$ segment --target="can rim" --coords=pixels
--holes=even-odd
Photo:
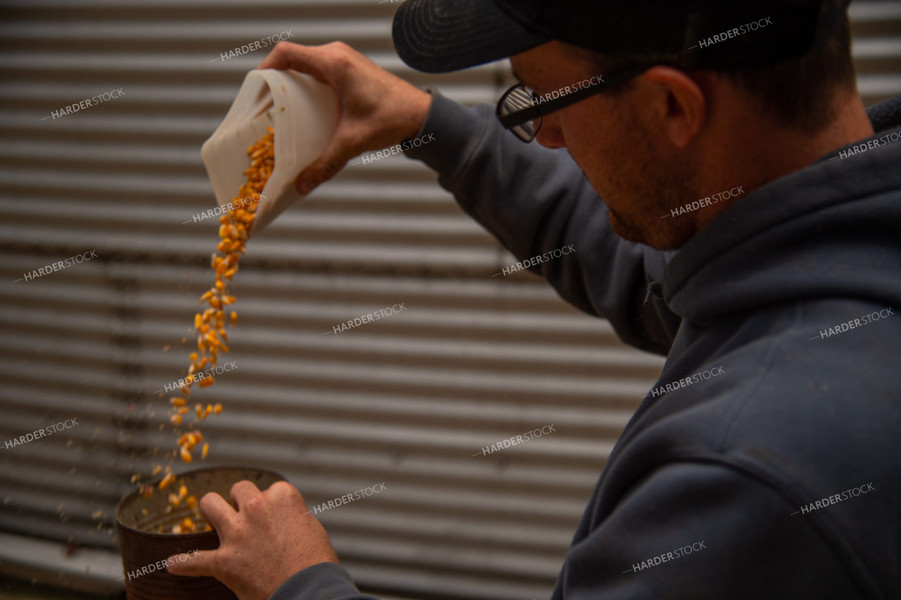
[[[132,533],[151,538],[189,540],[218,535],[215,530],[182,534],[147,532],[122,523],[121,514],[123,507],[127,501],[141,494],[140,490],[134,490],[125,494],[116,505],[115,514],[116,526]],[[252,472],[274,476],[278,481],[286,481],[285,477],[279,473],[270,469],[231,465],[220,465],[190,469],[178,474],[177,477],[182,477],[189,474],[196,474],[211,471],[217,471],[236,470]],[[161,476],[152,482],[154,486],[161,481]]]

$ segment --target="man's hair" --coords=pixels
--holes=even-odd
[[[813,133],[819,131],[835,117],[837,95],[853,90],[855,85],[855,74],[851,52],[851,36],[849,20],[846,13],[838,27],[829,38],[813,48],[804,56],[771,66],[720,72],[724,78],[746,93],[758,111],[778,124],[798,130],[804,133]]]
[[[814,133],[824,128],[835,116],[837,95],[854,91],[855,74],[851,52],[851,26],[846,12],[831,36],[809,50],[804,56],[773,65],[735,70],[717,70],[716,73],[745,93],[758,112],[775,123],[805,133]],[[670,60],[638,55],[622,56],[604,55],[578,48],[578,54],[584,57],[592,56],[591,62],[604,73],[635,64],[658,64],[680,69],[686,68]],[[609,92],[615,95],[623,93],[632,87],[631,82]]]

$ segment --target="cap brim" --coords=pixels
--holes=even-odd
[[[501,10],[490,0],[407,0],[396,12],[393,23],[393,40],[397,53],[405,63],[416,70],[432,73],[448,72],[475,66],[508,57],[523,52],[548,41],[547,37],[528,30]]]

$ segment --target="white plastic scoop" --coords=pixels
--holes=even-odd
[[[332,89],[308,75],[290,70],[265,69],[248,71],[234,101],[221,124],[202,146],[201,155],[219,206],[225,206],[236,198],[245,179],[244,172],[250,165],[246,149],[267,133],[270,126],[274,128],[275,159],[273,171],[263,191],[251,231],[255,235],[267,226],[282,212],[301,197],[293,186],[297,175],[323,152],[335,131],[337,115],[336,99]]]

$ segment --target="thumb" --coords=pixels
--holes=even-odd
[[[213,566],[215,551],[201,551],[193,550],[189,552],[171,556],[167,560],[167,570],[170,574],[182,576],[213,576]]]

